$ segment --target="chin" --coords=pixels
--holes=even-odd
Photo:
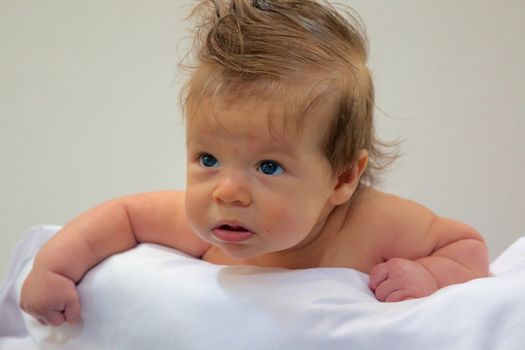
[[[239,259],[248,259],[255,258],[261,255],[263,254],[259,254],[251,252],[243,252],[238,250],[234,251],[233,251],[229,249],[220,249],[227,255],[232,258]]]
[[[264,254],[264,253],[259,251],[255,251],[252,247],[248,247],[245,245],[229,245],[226,247],[222,244],[217,246],[227,255],[232,258],[237,259],[248,259],[255,258]]]

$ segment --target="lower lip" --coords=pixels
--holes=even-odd
[[[213,229],[213,233],[216,238],[220,241],[228,243],[239,243],[247,240],[253,237],[254,233],[247,231],[233,231],[216,228],[217,229]]]

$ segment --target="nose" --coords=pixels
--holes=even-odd
[[[213,192],[213,196],[214,200],[220,203],[243,207],[247,206],[251,204],[252,199],[246,180],[240,178],[240,176],[228,176],[221,179],[221,180]]]

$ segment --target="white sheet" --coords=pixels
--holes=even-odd
[[[0,349],[127,349],[385,349],[525,349],[525,237],[519,240],[491,265],[494,277],[476,280],[442,289],[429,297],[400,303],[378,303],[367,287],[368,276],[350,269],[324,268],[301,270],[270,269],[244,266],[218,266],[194,259],[174,250],[150,244],[143,244],[132,250],[112,257],[89,272],[79,286],[83,315],[83,324],[73,327],[67,325],[59,328],[43,327],[27,316],[7,322],[3,311],[14,305],[23,279],[30,266],[29,261],[38,246],[59,227],[43,226],[31,230],[20,243],[7,280],[0,292]],[[8,347],[18,341],[20,347]],[[31,345],[26,331],[36,345]]]

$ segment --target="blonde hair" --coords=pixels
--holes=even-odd
[[[366,64],[368,53],[367,42],[363,27],[349,9],[340,12],[326,1],[300,0],[201,0],[188,17],[196,21],[194,41],[194,65],[185,67],[192,69],[192,73],[183,90],[181,100],[186,113],[206,96],[239,96],[248,92],[253,96],[294,96],[299,118],[317,106],[330,105],[326,131],[321,146],[335,174],[347,170],[355,161],[360,150],[365,149],[369,155],[369,164],[361,179],[361,183],[372,185],[376,179],[376,174],[394,159],[393,153],[386,152],[388,145],[379,141],[375,135],[373,122],[374,90],[371,76]]]

